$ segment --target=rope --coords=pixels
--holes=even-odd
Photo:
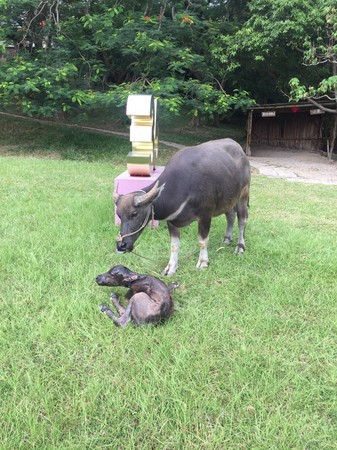
[[[151,208],[148,212],[143,223],[140,228],[133,232],[129,233],[123,235],[119,232],[116,239],[117,242],[122,242],[123,238],[131,236],[136,234],[144,228],[147,224],[151,215],[152,226],[153,226],[154,218],[154,208],[153,204],[151,204]],[[164,262],[161,260],[155,259],[143,256],[133,250],[132,249],[131,253],[138,257],[158,264],[158,263],[162,264]],[[179,259],[184,259],[189,258],[195,254],[197,253],[197,251],[192,251],[189,255],[185,255]],[[144,193],[145,191],[140,190]]]
[[[136,231],[129,233],[123,235],[119,232],[116,239],[117,242],[122,242],[122,240],[126,237],[128,237],[136,234],[144,228],[147,224],[151,214],[152,216],[152,223],[154,220],[154,208],[152,204],[151,203],[151,207],[148,212],[141,227],[136,230]]]
[[[138,253],[137,253],[133,250],[132,249],[131,253],[140,258],[143,259],[156,263],[163,263],[163,261],[161,260],[151,258],[143,256]],[[184,256],[181,256],[180,255],[179,260],[184,260],[188,258],[190,258],[194,255],[198,253],[198,252],[199,251],[195,250],[189,254]]]

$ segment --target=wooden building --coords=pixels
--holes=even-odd
[[[257,105],[248,110],[246,151],[247,155],[251,155],[251,147],[255,144],[266,144],[271,146],[288,148],[311,151],[321,151],[326,149],[326,143],[329,136],[329,125],[331,118],[331,114],[325,112],[309,103],[304,102],[302,103],[290,103]],[[323,106],[331,106],[328,104]]]

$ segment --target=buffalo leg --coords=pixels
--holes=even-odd
[[[248,188],[244,190],[240,199],[236,206],[237,212],[239,231],[239,236],[238,243],[235,250],[235,254],[239,254],[244,253],[245,249],[244,233],[248,217]]]
[[[232,239],[233,226],[235,221],[235,217],[236,213],[235,208],[233,208],[227,213],[225,213],[227,222],[226,232],[225,233],[224,240],[224,244],[228,245],[231,243]]]
[[[164,275],[171,276],[177,271],[178,267],[178,258],[180,243],[180,230],[169,222],[167,222],[169,232],[171,241],[171,248],[170,259],[166,267],[162,273]]]
[[[208,217],[198,221],[198,236],[200,251],[199,258],[196,267],[197,269],[206,268],[208,267],[208,248],[209,234],[211,222],[211,218],[208,218]]]

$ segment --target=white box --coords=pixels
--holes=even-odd
[[[153,138],[153,130],[152,126],[137,126],[131,125],[130,128],[130,141],[132,142],[136,141],[145,142],[152,142]]]
[[[132,116],[153,116],[153,104],[152,95],[129,95],[128,97],[126,109],[126,113],[129,117]]]

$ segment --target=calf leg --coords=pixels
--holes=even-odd
[[[196,267],[197,269],[206,268],[208,267],[209,260],[208,259],[208,249],[209,233],[211,222],[211,218],[204,218],[204,219],[198,221],[198,233],[199,245],[200,249],[199,258]]]
[[[119,302],[118,296],[114,293],[112,293],[111,296],[111,300],[117,311],[120,315],[123,315],[125,312],[125,308],[122,307]]]
[[[169,232],[171,240],[171,250],[170,259],[166,267],[162,273],[164,275],[171,276],[177,271],[178,267],[178,258],[180,243],[180,230],[169,222],[167,222]]]
[[[227,213],[225,213],[227,222],[227,225],[225,234],[224,239],[224,243],[225,245],[229,245],[231,243],[232,239],[233,226],[235,221],[235,217],[236,213],[235,208],[233,208]]]
[[[104,313],[112,320],[117,320],[118,318],[112,310],[108,308],[105,304],[101,304],[100,306],[100,310]]]
[[[116,316],[111,309],[110,309],[103,304],[100,305],[100,307],[101,311],[107,315],[115,324],[117,326],[124,328],[129,322],[131,318],[131,316],[132,300],[127,306],[125,310],[124,314],[119,317]]]
[[[249,191],[247,185],[243,190],[241,197],[239,201],[236,206],[237,212],[239,230],[239,234],[238,243],[235,250],[235,254],[240,254],[244,253],[245,249],[244,233],[248,217],[248,199]]]

